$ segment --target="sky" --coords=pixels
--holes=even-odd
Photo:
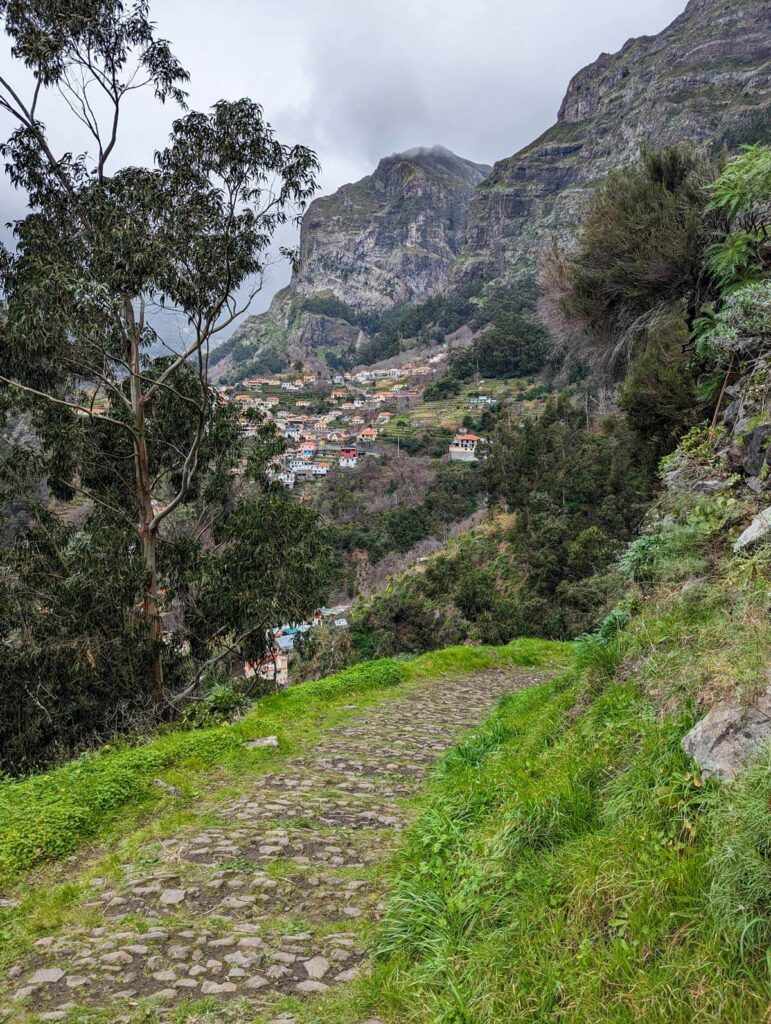
[[[151,0],[151,17],[191,74],[189,105],[203,110],[220,98],[233,99],[246,95],[260,102],[282,142],[308,144],[321,159],[320,195],[371,172],[381,157],[416,146],[444,145],[465,158],[490,164],[517,151],[552,125],[571,76],[602,53],[616,51],[632,36],[657,33],[683,11],[686,0],[486,0],[227,0]],[[153,151],[165,142],[175,110],[156,104],[148,93],[135,93],[127,111],[115,165],[150,163]],[[0,180],[0,225],[23,214],[24,202],[3,176]],[[287,265],[273,265],[251,311],[266,309],[272,294],[289,280]],[[76,148],[59,105],[42,110],[54,138],[62,146]],[[0,48],[0,69],[15,79],[7,49]],[[0,114],[0,136],[7,136],[11,123]],[[278,241],[293,242],[287,230]]]

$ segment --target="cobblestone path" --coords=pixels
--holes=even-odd
[[[361,932],[377,918],[383,904],[378,866],[392,851],[409,816],[402,800],[419,790],[432,763],[469,728],[482,722],[501,694],[537,682],[544,674],[508,668],[468,677],[441,680],[367,708],[321,739],[305,756],[281,760],[276,771],[251,778],[239,798],[202,807],[209,827],[183,830],[143,847],[141,858],[124,865],[120,884],[97,877],[85,909],[99,918],[99,925],[43,938],[27,961],[14,966],[0,988],[0,1021],[87,1021],[89,1010],[109,1009],[106,1019],[117,1024],[134,1020],[149,996],[160,1020],[172,1020],[175,1003],[207,996],[223,1000],[248,999],[257,1015],[285,994],[307,998],[354,980],[366,966]],[[288,1024],[290,1016],[274,1018]]]

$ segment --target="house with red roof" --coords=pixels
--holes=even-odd
[[[477,449],[479,444],[484,442],[482,438],[472,433],[458,433],[454,438],[449,447],[449,457],[451,461],[464,461],[466,462],[477,461]]]

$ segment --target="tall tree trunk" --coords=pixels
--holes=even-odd
[[[129,355],[131,401],[134,420],[134,455],[137,502],[139,517],[138,529],[145,568],[143,610],[151,653],[151,677],[157,700],[163,701],[165,695],[162,650],[162,622],[160,613],[157,562],[157,529],[151,525],[154,515],[152,503],[151,481],[146,433],[146,410],[142,388],[140,356],[140,329],[135,319],[132,303],[126,300],[127,336]]]

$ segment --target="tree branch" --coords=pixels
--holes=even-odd
[[[54,404],[66,407],[86,415],[90,418],[97,418],[117,425],[124,429],[133,437],[133,432],[129,424],[104,414],[96,414],[88,407],[62,399],[22,384],[9,378],[0,375],[0,383],[4,383],[10,387],[34,395]]]

